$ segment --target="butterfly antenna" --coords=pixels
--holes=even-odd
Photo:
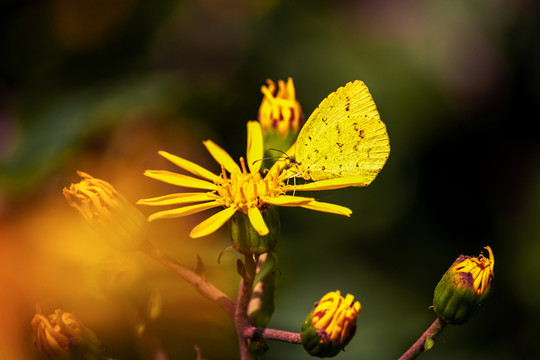
[[[266,157],[258,159],[252,162],[252,164],[253,166],[256,162],[261,161],[273,159],[278,159],[281,157],[277,157],[278,156],[274,157]]]
[[[267,151],[277,151],[285,155],[288,160],[292,162],[296,162],[294,158],[295,157],[290,156],[285,152],[278,149],[272,148],[268,148]],[[255,160],[256,161],[253,161],[252,165],[259,161],[270,160],[274,159],[278,159],[278,160],[283,156],[276,156],[272,157],[267,157]]]

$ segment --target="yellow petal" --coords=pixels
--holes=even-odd
[[[327,203],[315,201],[313,201],[305,205],[299,205],[302,207],[313,210],[324,212],[333,213],[335,214],[344,215],[348,217],[352,214],[351,210],[345,207],[334,204]]]
[[[248,216],[253,227],[258,233],[259,235],[263,236],[268,234],[269,230],[264,220],[260,211],[257,207],[252,207],[248,208]]]
[[[203,143],[212,156],[219,164],[224,166],[226,170],[230,173],[235,173],[233,172],[239,173],[241,172],[240,168],[227,152],[212,141],[211,140],[207,140],[202,142]]]
[[[365,186],[369,184],[369,181],[366,181],[366,176],[358,176],[352,177],[338,178],[318,181],[305,184],[297,185],[288,185],[286,189],[288,191],[308,191],[327,190],[336,189],[353,186]]]
[[[213,198],[209,197],[207,193],[175,193],[157,197],[137,200],[137,204],[148,205],[152,206],[169,205],[181,204],[194,202],[198,202],[212,200]]]
[[[491,272],[495,271],[494,270],[494,262],[495,262],[493,253],[490,247],[488,246],[487,246],[483,248],[487,250],[488,250],[488,256],[490,260],[490,264]]]
[[[247,124],[248,133],[247,146],[247,156],[248,166],[251,173],[255,173],[259,171],[261,166],[264,151],[263,146],[263,137],[261,125],[258,121],[249,121]]]
[[[312,198],[293,196],[285,195],[280,196],[275,198],[272,198],[264,199],[264,202],[272,205],[283,206],[292,206],[292,207],[296,206],[305,205],[315,200]]]
[[[200,166],[192,162],[169,153],[164,151],[159,151],[158,153],[177,166],[190,172],[193,174],[213,182],[217,180],[219,176]]]
[[[223,205],[216,201],[206,203],[193,205],[167,210],[155,213],[149,216],[148,220],[151,221],[158,219],[175,218],[189,215],[203,211],[209,209]]]
[[[237,209],[234,207],[229,207],[215,214],[209,218],[197,225],[190,233],[190,237],[195,238],[203,237],[212,233],[219,229],[219,228],[233,216]]]
[[[184,175],[171,172],[163,170],[145,170],[144,175],[152,178],[158,180],[174,185],[185,187],[202,189],[209,190],[217,190],[217,186],[213,183],[203,180]]]

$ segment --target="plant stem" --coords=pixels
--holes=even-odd
[[[147,242],[141,248],[141,250],[153,258],[174,271],[178,274],[185,280],[196,288],[201,295],[216,303],[226,312],[232,317],[234,318],[235,314],[235,303],[224,293],[213,285],[202,278],[199,275],[185,267],[173,258],[154,246]]]
[[[401,360],[409,360],[414,359],[423,352],[426,350],[424,346],[427,338],[435,339],[438,335],[444,328],[446,325],[446,323],[437,318],[430,326],[411,347],[398,359]]]
[[[244,330],[250,327],[249,320],[247,314],[248,305],[252,294],[252,285],[256,270],[256,261],[254,261],[253,257],[249,255],[245,255],[245,261],[244,263],[246,272],[246,276],[243,276],[241,280],[237,298],[234,319],[234,324],[238,339],[241,358],[243,360],[253,360],[254,357],[249,350],[248,339],[244,335]]]
[[[302,342],[300,333],[297,333],[267,328],[262,328],[250,327],[245,329],[243,334],[245,338],[251,338],[258,337],[270,340],[273,340],[285,342],[297,344],[301,344]]]

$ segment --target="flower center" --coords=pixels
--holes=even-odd
[[[218,187],[217,191],[224,206],[231,207],[235,207],[247,214],[248,208],[255,207],[262,208],[265,204],[265,199],[279,196],[284,193],[280,184],[277,176],[268,175],[263,179],[259,172],[251,173],[246,170],[244,159],[240,157],[240,162],[242,166],[242,172],[231,173],[228,178],[224,166],[222,166],[222,172],[219,180],[215,183]]]

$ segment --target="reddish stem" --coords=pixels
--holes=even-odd
[[[446,323],[437,318],[431,325],[420,337],[398,360],[410,360],[414,359],[423,352],[425,351],[424,345],[428,336],[432,339],[435,339],[438,335],[444,328],[446,325]]]
[[[185,280],[195,287],[203,296],[216,303],[233,318],[235,315],[235,303],[224,293],[212,284],[203,279],[199,275],[185,267],[173,258],[160,250],[154,247],[149,243],[147,243],[142,246],[141,250],[178,274]]]
[[[270,340],[273,340],[285,342],[297,344],[301,344],[302,342],[300,333],[296,333],[274,329],[266,328],[262,328],[251,327],[244,329],[243,337],[252,339],[258,337]]]

